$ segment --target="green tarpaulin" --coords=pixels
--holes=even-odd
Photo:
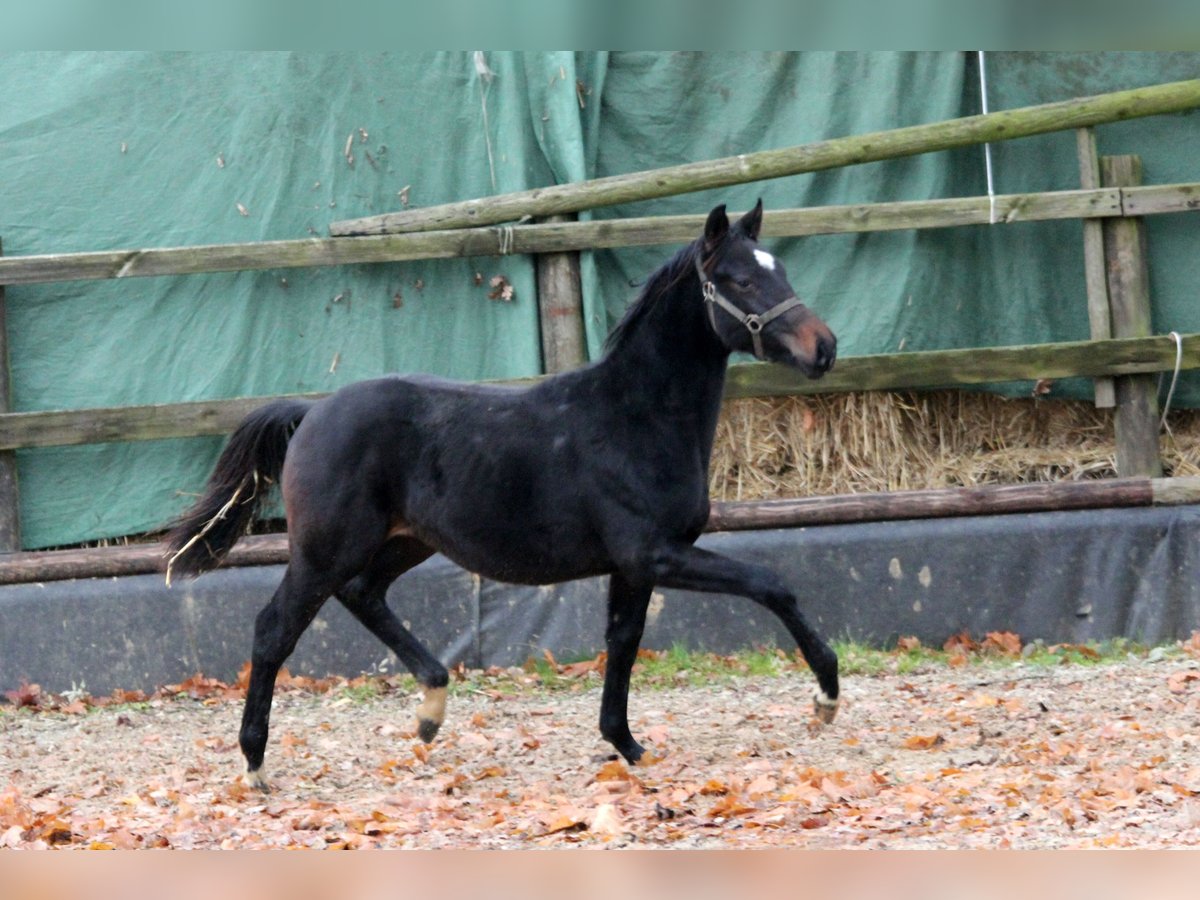
[[[7,255],[254,241],[324,235],[331,221],[968,115],[981,109],[976,55],[950,52],[655,53],[490,52],[425,53],[11,53],[0,56],[0,240]],[[528,376],[541,370],[533,261],[506,257],[9,287],[6,300],[16,411],[114,406],[329,389],[385,371],[423,371],[470,379]],[[831,323],[845,355],[1087,338],[1080,224],[1068,222],[794,239],[775,243],[799,292]],[[179,510],[204,481],[221,441],[197,439],[20,451],[23,544],[38,547],[151,530]],[[718,201],[743,210],[761,195],[769,208],[985,194],[982,149],[972,148],[595,211],[594,217],[707,212]],[[991,54],[987,55],[990,107],[1007,108],[1192,77],[1200,70],[1197,53]],[[1155,330],[1200,331],[1198,229],[1189,216],[1159,216],[1148,222]],[[1101,153],[1141,153],[1148,183],[1200,180],[1194,153],[1200,117],[1182,114],[1099,128]],[[592,356],[641,281],[673,248],[651,247],[583,254],[585,326]],[[1065,133],[994,146],[996,188],[1001,193],[1077,188],[1074,135]],[[1200,404],[1200,387],[1186,378],[1175,402]],[[512,300],[488,299],[497,274],[512,286]]]

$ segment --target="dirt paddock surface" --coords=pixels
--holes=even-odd
[[[277,691],[265,771],[275,790],[265,795],[243,786],[236,737],[241,704],[238,690],[196,678],[172,695],[92,709],[72,702],[53,710],[0,706],[0,846],[75,848],[476,848],[659,847],[704,848],[944,848],[1179,847],[1200,844],[1200,667],[1191,655],[1091,665],[934,667],[916,673],[849,676],[844,680],[843,707],[835,724],[820,727],[811,715],[812,678],[804,670],[637,691],[631,697],[632,729],[658,760],[632,769],[613,759],[598,734],[599,678],[593,673],[565,691],[510,689],[468,680],[453,691],[443,732],[430,747],[416,740],[413,713],[420,696],[396,687]]]

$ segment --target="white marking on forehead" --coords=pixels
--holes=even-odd
[[[754,249],[753,254],[761,266],[769,271],[774,271],[775,267],[775,259],[773,255],[768,252],[758,249]]]

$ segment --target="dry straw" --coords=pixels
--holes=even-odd
[[[1112,410],[1098,410],[1087,402],[1044,398],[1011,399],[983,393],[940,391],[936,392],[871,392],[805,397],[743,399],[726,404],[718,427],[711,469],[711,494],[718,500],[757,499],[976,485],[1090,479],[1116,476]],[[1167,475],[1200,475],[1200,411],[1172,410],[1160,445]]]

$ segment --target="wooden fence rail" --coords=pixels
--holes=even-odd
[[[815,394],[853,391],[964,386],[1015,381],[1153,373],[1174,369],[1178,347],[1169,335],[1143,338],[1054,343],[1024,346],[869,355],[839,359],[834,371],[817,381],[809,380],[787,367],[760,363],[736,364],[728,369],[726,398]],[[248,412],[276,397],[254,397],[171,404],[0,414],[0,451],[22,448],[219,435],[230,432]],[[1182,337],[1181,369],[1200,369],[1200,333]],[[292,398],[318,399],[323,393],[285,395]],[[515,385],[536,379],[524,379],[497,383]]]
[[[960,488],[812,497],[792,500],[713,502],[706,532],[817,526],[864,522],[952,516],[993,515],[1099,508],[1157,506],[1200,502],[1200,478],[1135,478],[1040,484],[988,485]],[[164,571],[165,561],[161,544],[143,543],[103,547],[6,554],[0,564],[0,585],[81,578],[147,574]],[[248,536],[241,539],[224,562],[225,566],[270,565],[286,563],[289,557],[286,534]]]
[[[1200,80],[1189,80],[867,134],[820,141],[815,143],[511,193],[496,196],[333,223],[330,228],[331,235],[360,235],[459,228],[515,221],[524,216],[546,216],[697,191],[937,151],[1192,109],[1200,105]]]
[[[0,285],[10,285],[251,270],[395,262],[442,258],[554,253],[644,245],[685,243],[695,238],[704,227],[704,214],[576,222],[537,223],[500,228],[478,228],[345,238],[312,239],[0,257]],[[764,237],[791,237],[989,224],[992,202],[986,197],[959,198],[775,210],[764,213]],[[1068,219],[1099,219],[1122,216],[1185,212],[1200,208],[1200,182],[1158,186],[1080,190],[996,196],[994,204],[999,224]]]

